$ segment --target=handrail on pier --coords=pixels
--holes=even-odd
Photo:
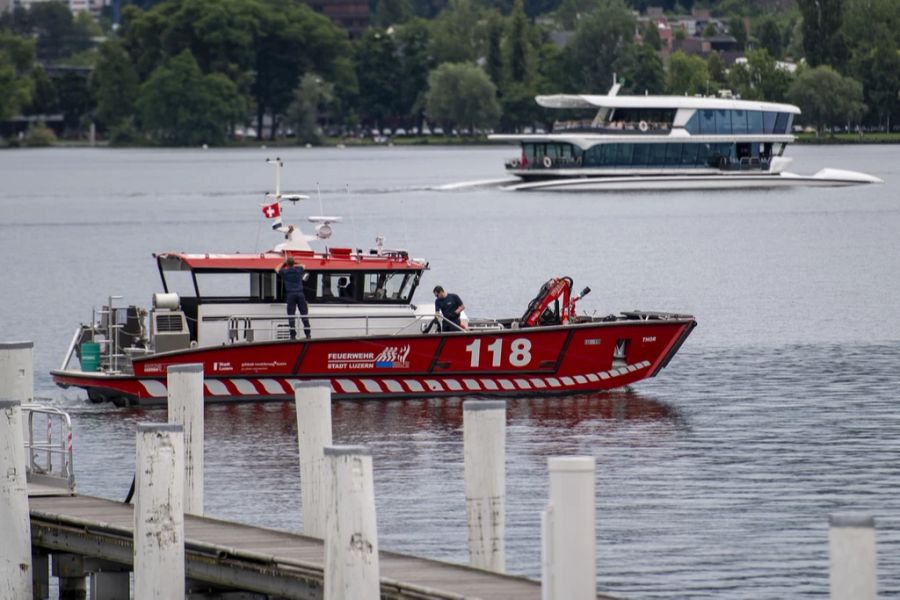
[[[41,404],[30,403],[22,405],[23,419],[26,425],[25,447],[26,451],[26,478],[29,484],[36,484],[75,492],[75,482],[73,452],[73,439],[71,418],[67,413],[57,408]]]

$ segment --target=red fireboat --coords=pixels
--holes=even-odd
[[[573,394],[622,387],[657,374],[672,358],[697,324],[692,315],[634,310],[604,317],[577,315],[576,304],[590,289],[575,293],[570,277],[557,277],[545,283],[520,318],[462,320],[463,327],[434,327],[442,321],[431,303],[414,305],[412,298],[428,263],[401,250],[386,249],[381,237],[373,250],[331,247],[316,252],[308,242],[327,239],[338,217],[308,217],[317,234],[311,237],[280,221],[281,207],[306,197],[280,193],[281,160],[276,160],[276,188],[263,212],[277,218],[273,227],[284,236],[284,242],[264,253],[205,254],[163,253],[155,255],[163,291],[154,295],[150,310],[135,306],[115,306],[114,297],[76,330],[61,368],[50,372],[58,386],[83,388],[92,401],[129,405],[165,404],[167,397],[166,372],[169,365],[202,364],[206,402],[292,400],[295,383],[313,380],[329,382],[334,397],[376,399],[415,397]],[[305,269],[304,291],[308,304],[312,338],[292,340],[279,267],[290,256]]]

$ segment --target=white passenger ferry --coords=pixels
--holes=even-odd
[[[506,162],[507,172],[518,177],[503,184],[509,189],[615,190],[626,189],[705,189],[804,186],[836,186],[883,182],[876,177],[857,172],[828,168],[811,175],[799,175],[786,170],[792,159],[782,156],[788,144],[796,140],[791,132],[794,119],[801,109],[793,105],[722,97],[660,96],[619,96],[617,83],[607,95],[557,95],[537,96],[536,101],[542,107],[566,110],[569,118],[557,120],[550,133],[494,134],[489,139],[515,143],[521,147],[520,155]]]

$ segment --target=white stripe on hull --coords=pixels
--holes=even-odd
[[[339,395],[391,395],[428,393],[505,392],[546,390],[561,391],[571,387],[574,392],[581,386],[626,375],[651,366],[650,360],[620,367],[606,371],[559,377],[469,377],[461,380],[455,378],[437,379],[433,378],[399,377],[379,379],[364,377],[353,379],[343,378],[330,380],[333,392]],[[266,395],[275,397],[290,396],[295,385],[304,380],[300,378],[263,378],[255,379],[243,377],[211,379],[205,381],[206,394],[211,397],[239,399],[243,396],[257,397]],[[156,398],[165,398],[168,392],[165,381],[147,379],[139,381],[149,397]],[[230,391],[230,387],[238,391],[235,395]]]

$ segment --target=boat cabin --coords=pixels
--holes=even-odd
[[[151,324],[151,334],[160,327],[171,327],[171,311],[182,313],[186,321],[178,329],[189,336],[187,341],[202,345],[288,338],[288,323],[285,313],[285,294],[278,268],[289,255],[305,269],[304,285],[314,337],[361,334],[371,334],[373,329],[393,331],[415,321],[415,307],[410,304],[422,274],[429,267],[423,259],[410,259],[405,251],[379,249],[368,252],[346,248],[332,248],[322,252],[307,250],[289,250],[250,254],[206,254],[162,253],[156,257],[166,301],[155,298]]]

